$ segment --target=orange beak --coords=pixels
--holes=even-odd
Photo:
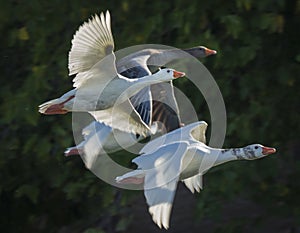
[[[173,77],[175,78],[179,78],[185,76],[185,73],[184,72],[180,72],[175,70],[173,72]]]
[[[217,54],[217,51],[206,48],[205,53],[206,56],[214,55]]]
[[[263,147],[262,149],[262,153],[263,155],[267,155],[272,154],[276,152],[276,149],[274,148],[267,147]]]

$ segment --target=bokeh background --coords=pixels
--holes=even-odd
[[[73,232],[96,233],[131,232],[162,232],[151,221],[142,191],[124,191],[104,183],[84,167],[80,157],[64,158],[63,150],[73,144],[71,114],[62,116],[41,116],[37,110],[40,103],[58,96],[71,88],[72,83],[67,71],[67,57],[73,35],[77,28],[93,14],[109,9],[112,16],[112,28],[116,46],[116,50],[137,44],[154,43],[182,48],[204,45],[218,51],[218,55],[201,60],[215,78],[223,95],[226,106],[228,127],[224,147],[238,147],[257,142],[278,148],[277,154],[254,162],[242,161],[232,162],[213,169],[204,176],[204,190],[199,194],[193,195],[180,184],[175,200],[169,232],[262,232],[300,232],[300,132],[299,128],[300,70],[300,0],[265,0],[201,1],[197,0],[185,1],[156,1],[124,0],[120,1],[42,0],[2,0],[0,10],[0,66],[1,70],[0,89],[1,100],[0,135],[1,156],[0,161],[0,232],[53,232],[66,233]],[[176,81],[176,86],[186,93],[196,108],[200,120],[211,122],[206,104],[190,81]],[[131,155],[121,152],[122,162],[130,166]]]

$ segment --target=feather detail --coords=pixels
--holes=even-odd
[[[89,70],[89,69],[104,57],[112,53],[114,49],[114,42],[111,29],[110,16],[109,11],[106,11],[106,18],[102,12],[100,16],[96,15],[82,25],[75,34],[72,41],[72,45],[71,49],[69,53],[69,75],[71,75]]]

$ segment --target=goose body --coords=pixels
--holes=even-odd
[[[202,187],[202,175],[212,167],[233,160],[255,160],[276,152],[274,148],[265,147],[259,144],[250,145],[242,148],[224,149],[211,148],[205,144],[205,132],[207,125],[204,121],[191,124],[173,131],[155,140],[148,143],[141,151],[142,154],[131,161],[138,165],[138,169],[115,178],[118,183],[131,183],[136,184],[143,183],[144,187],[144,192],[150,213],[154,222],[160,227],[168,228],[170,215],[173,201],[178,181],[183,181],[189,190],[193,193],[196,191],[199,192]],[[157,144],[161,140],[164,144],[160,146]]]
[[[113,106],[117,101],[122,103],[145,87],[157,83],[165,81],[166,82],[179,77],[183,77],[184,73],[179,72],[172,69],[164,69],[152,75],[150,75],[140,78],[130,79],[116,73],[116,70],[103,68],[109,66],[114,66],[113,56],[110,58],[106,58],[100,61],[95,67],[81,75],[77,75],[73,81],[75,89],[68,92],[61,97],[55,100],[47,102],[39,106],[40,107],[39,112],[46,114],[60,114],[60,110],[73,111],[87,111],[104,110]],[[59,106],[54,104],[59,102]],[[110,80],[109,77],[113,77]]]
[[[146,86],[157,83],[170,80],[184,76],[186,74],[170,69],[163,69],[152,75],[137,79],[129,79],[118,74],[114,68],[114,56],[112,55],[104,58],[90,70],[86,72],[78,74],[74,80],[74,85],[75,89],[65,94],[60,98],[47,102],[44,104],[40,105],[40,112],[46,114],[64,114],[69,111],[77,111],[90,112],[97,120],[117,129],[127,132],[132,133],[146,134],[149,130],[149,126],[144,123],[128,99]],[[111,80],[107,77],[113,77]]]

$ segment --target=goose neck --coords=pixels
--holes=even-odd
[[[247,157],[243,148],[233,148],[229,149],[219,149],[218,151],[218,155],[217,160],[215,164],[216,165],[218,165],[229,161],[236,160],[242,160],[247,159]]]
[[[155,73],[155,74],[136,79],[135,82],[138,86],[140,85],[144,87],[150,85],[162,82],[161,78],[160,80],[159,77],[160,74],[159,73]]]

